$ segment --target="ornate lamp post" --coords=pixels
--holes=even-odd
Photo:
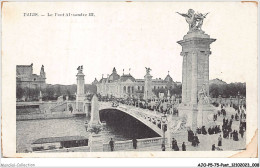
[[[240,97],[240,92],[238,90],[238,108],[240,104],[239,102],[241,101],[239,101]]]
[[[164,114],[161,118],[162,124],[163,134],[163,138],[162,145],[166,146],[165,145],[165,137],[166,127],[167,117],[165,113]]]

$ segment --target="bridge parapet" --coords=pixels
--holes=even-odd
[[[163,138],[161,137],[157,137],[153,138],[139,139],[137,139],[137,148],[153,147],[154,146],[161,145],[163,140]],[[124,141],[116,141],[114,145],[114,150],[116,151],[133,149],[133,144],[132,140],[128,140]],[[103,146],[103,151],[111,151],[111,149],[109,143],[104,143]],[[167,142],[167,139],[164,140]]]

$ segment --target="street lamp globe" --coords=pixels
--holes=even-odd
[[[161,117],[161,121],[164,123],[166,123],[167,119],[167,116],[165,114]]]

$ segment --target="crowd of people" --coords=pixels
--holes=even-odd
[[[112,102],[112,106],[116,108],[119,104],[123,104],[127,105],[141,108],[146,109],[148,109],[152,111],[156,111],[161,113],[172,114],[178,116],[178,110],[177,108],[179,104],[179,100],[167,99],[166,98],[162,99],[143,100],[139,99],[127,98],[113,98],[103,97],[99,95],[98,94],[99,100],[100,101],[108,101]]]
[[[214,125],[216,126],[211,126],[208,128],[208,132],[205,127],[205,126],[200,127],[202,128],[198,127],[196,130],[196,133],[199,134],[208,135],[206,134],[212,135],[213,134],[217,134],[221,132],[220,125]]]
[[[191,145],[195,147],[198,146],[200,142],[198,137],[196,133],[194,135],[194,133],[190,128],[188,131],[188,142],[191,142],[193,144]]]
[[[219,107],[219,109],[216,114],[213,115],[213,120],[216,125],[210,126],[206,130],[206,126],[198,127],[194,133],[190,128],[188,131],[188,142],[191,142],[192,147],[197,147],[200,143],[199,139],[197,134],[210,135],[222,133],[219,136],[217,140],[217,148],[215,144],[212,145],[212,150],[223,150],[220,148],[222,145],[222,134],[224,139],[232,139],[236,141],[240,140],[238,134],[240,134],[242,139],[246,130],[246,115],[245,111],[246,107],[244,104],[239,106],[233,103],[227,104],[213,103],[214,106]],[[137,99],[131,99],[111,99],[112,103],[112,106],[116,107],[120,104],[123,104],[150,110],[155,111],[162,113],[172,114],[178,116],[178,112],[177,108],[179,104],[179,102],[166,99],[160,100],[148,100],[148,101]],[[177,140],[173,138],[171,145],[172,150],[179,151],[179,147],[177,143]],[[234,121],[239,121],[239,131],[232,129],[232,125]],[[237,112],[230,115],[227,115],[227,107],[231,107]],[[222,126],[216,124],[219,117],[223,117],[223,121]],[[137,147],[137,141],[133,139],[133,148],[136,149]],[[186,145],[184,141],[181,147],[184,152],[186,149]],[[151,122],[155,122],[159,127],[162,126],[160,122],[153,121],[148,118]],[[162,150],[165,151],[165,144],[162,144]],[[112,146],[111,149],[112,151]]]
[[[172,140],[172,149],[175,151],[179,151],[179,147],[178,146],[177,141],[174,137]]]

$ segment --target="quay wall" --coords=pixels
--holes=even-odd
[[[27,120],[31,120],[46,119],[56,119],[67,118],[74,117],[74,114],[68,111],[64,111],[66,112],[59,112],[49,113],[33,114],[17,115],[16,116],[16,120],[18,121]]]

